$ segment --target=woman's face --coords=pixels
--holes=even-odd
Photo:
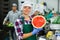
[[[31,7],[27,6],[24,6],[23,9],[23,13],[27,15],[31,12]]]

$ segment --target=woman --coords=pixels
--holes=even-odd
[[[31,13],[32,7],[31,3],[27,2],[23,3],[21,10],[22,8],[22,14],[20,18],[16,20],[15,24],[14,28],[15,26],[16,35],[17,33],[17,39],[19,40],[23,40],[21,39],[26,40],[38,40],[36,39],[36,35],[41,29],[42,31],[42,28],[40,29],[33,28],[32,24],[31,26],[31,19],[29,15],[30,11]]]

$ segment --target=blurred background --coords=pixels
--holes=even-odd
[[[48,9],[52,10],[54,7],[54,11],[58,14],[60,14],[60,0],[0,0],[0,35],[0,40],[4,40],[4,37],[6,32],[4,31],[1,31],[2,30],[3,30],[3,21],[6,16],[9,10],[10,12],[12,3],[16,3],[18,6],[17,10],[18,9],[20,11],[22,10],[20,9],[22,5],[25,1],[31,1],[34,8],[33,7],[32,13],[36,7],[36,4],[43,4],[41,3],[45,2],[47,6],[47,10]]]

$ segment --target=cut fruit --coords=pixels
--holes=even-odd
[[[41,16],[36,16],[32,18],[32,24],[34,28],[41,28],[45,26],[46,22],[46,21],[45,17],[40,15]]]

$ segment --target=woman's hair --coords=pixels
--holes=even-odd
[[[24,6],[28,6],[32,8],[32,3],[28,1],[27,1],[23,3],[21,7],[21,9],[22,11]]]

